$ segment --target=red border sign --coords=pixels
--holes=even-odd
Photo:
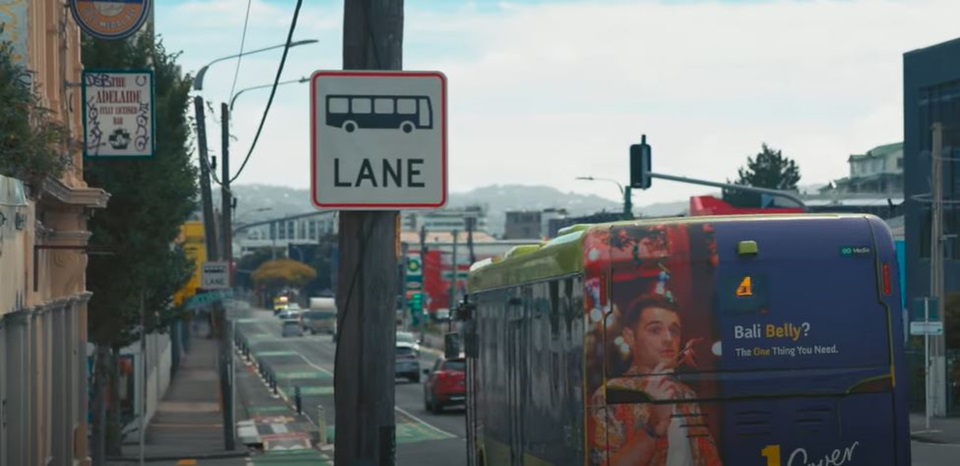
[[[363,71],[345,70],[343,71],[315,71],[311,77],[310,93],[311,169],[311,201],[314,206],[320,209],[373,210],[416,209],[440,208],[446,204],[448,196],[447,148],[447,82],[446,77],[443,73],[434,71]],[[379,204],[368,203],[350,204],[317,203],[317,164],[318,158],[317,123],[317,80],[322,77],[357,78],[408,78],[412,79],[435,78],[440,80],[441,87],[440,98],[440,107],[441,167],[441,182],[442,196],[440,202],[432,204],[385,203]]]

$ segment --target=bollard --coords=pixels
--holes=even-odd
[[[317,408],[318,410],[317,425],[319,437],[319,444],[322,446],[327,444],[325,411],[322,405],[318,405]]]
[[[301,390],[299,386],[295,386],[294,394],[295,398],[295,403],[296,411],[298,415],[303,415],[302,407]]]

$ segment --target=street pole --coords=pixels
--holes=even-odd
[[[340,261],[337,299],[339,319],[342,323],[336,353],[334,385],[335,408],[335,464],[344,466],[362,464],[389,466],[395,465],[396,448],[395,403],[395,293],[397,286],[395,239],[397,210],[389,211],[344,211],[339,214],[339,239]],[[402,70],[403,0],[381,0],[353,1],[345,0],[344,5],[343,50],[343,69],[348,70],[370,69]]]
[[[467,232],[467,244],[469,255],[469,261],[472,266],[476,261],[475,250],[474,246],[473,235],[476,225],[477,218],[472,216],[465,217],[465,221]]]
[[[140,354],[142,371],[141,407],[139,445],[139,466],[145,465],[145,433],[147,426],[147,388],[148,374],[146,348],[146,318],[145,295],[143,287],[141,285],[139,306],[141,326],[140,337]]]
[[[938,122],[932,125],[932,194],[930,264],[931,268],[930,295],[937,300],[937,321],[943,323],[943,252],[942,248],[943,234],[943,178],[942,173],[943,127],[942,123]],[[931,382],[933,394],[931,398],[927,400],[927,406],[933,405],[933,414],[937,416],[945,416],[946,412],[944,400],[946,383],[944,379],[945,372],[944,341],[942,335],[934,335],[933,340],[933,346],[928,364],[932,373]]]
[[[232,193],[230,189],[230,178],[229,131],[230,111],[226,103],[221,103],[221,138],[222,142],[221,157],[221,174],[222,258],[228,264],[228,283],[232,285],[233,275],[232,232]],[[225,449],[229,451],[235,449],[234,428],[235,424],[234,413],[235,400],[234,395],[233,333],[233,328],[229,323],[225,308],[223,312],[221,341],[220,343],[224,369],[226,373],[224,378],[229,386],[225,391],[224,404],[224,435]]]
[[[930,358],[930,335],[928,331],[924,331],[925,363],[925,424],[926,430],[930,431],[930,421],[933,409],[932,403],[931,390],[932,385],[931,380],[931,370],[932,366]],[[924,324],[928,323],[930,318],[930,298],[924,299]]]
[[[625,219],[629,220],[634,218],[633,212],[632,195],[632,186],[626,186],[622,188],[623,194],[623,206]]]
[[[456,299],[458,280],[458,269],[457,256],[458,236],[459,232],[453,229],[452,236],[451,274],[448,309],[447,331],[452,331],[452,326],[453,314],[456,307]]]
[[[400,301],[400,312],[402,316],[402,328],[408,331],[410,328],[410,318],[408,310],[407,291],[407,283],[408,260],[407,258],[409,247],[406,242],[401,242],[401,256],[398,262],[398,274],[399,286],[398,286]]]
[[[421,273],[421,283],[419,293],[421,294],[420,298],[421,308],[418,318],[418,325],[420,332],[420,339],[422,342],[425,336],[424,331],[426,324],[425,320],[428,314],[426,300],[426,271],[425,258],[427,254],[426,239],[427,233],[425,225],[421,225],[419,232],[419,253]]]
[[[219,257],[216,223],[214,216],[210,175],[210,167],[208,163],[208,150],[206,140],[203,99],[199,96],[195,96],[194,103],[196,115],[197,135],[200,163],[200,182],[207,261],[217,261]],[[215,301],[212,306],[214,315],[213,328],[219,330],[216,334],[220,336],[219,353],[220,368],[219,373],[219,387],[222,399],[226,399],[229,390],[228,383],[225,376],[224,353],[226,349],[223,344],[223,339],[226,333],[224,322],[224,308],[221,302]],[[226,450],[233,450],[233,428],[228,410],[222,406],[224,438]]]

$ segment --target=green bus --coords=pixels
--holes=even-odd
[[[655,219],[569,227],[549,242],[516,247],[504,255],[472,264],[466,298],[457,310],[466,357],[467,453],[469,466],[571,465],[606,466],[634,465],[763,466],[822,464],[909,466],[910,451],[900,294],[897,259],[892,234],[882,219],[866,214],[782,214]]]

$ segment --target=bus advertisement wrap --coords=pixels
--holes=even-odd
[[[880,259],[895,267],[895,250],[878,252],[869,223],[861,218],[834,222],[832,229],[819,222],[745,222],[638,224],[590,230],[583,243],[585,334],[587,452],[589,465],[801,466],[811,464],[862,465],[892,464],[898,449],[891,354],[891,318],[899,320],[899,294],[879,282]],[[740,247],[746,238],[756,250]]]

